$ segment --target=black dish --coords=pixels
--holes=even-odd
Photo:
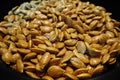
[[[0,80],[35,80],[23,74],[19,74],[19,73],[11,69],[10,67],[0,60]],[[112,16],[111,17],[119,21],[120,21],[120,16],[119,18],[120,14],[119,16],[120,13],[118,9],[120,6],[118,1],[111,0],[107,1],[109,0],[97,0],[99,1],[95,0],[81,0],[84,1],[90,1],[90,2],[95,4],[98,5],[102,6],[106,8],[107,12],[111,12],[112,14]],[[118,57],[117,63],[112,66],[108,67],[110,68],[102,74],[94,77],[95,78],[87,79],[88,80],[120,80],[120,74],[119,76],[120,72],[120,57]],[[13,7],[18,5],[22,3],[23,2],[30,1],[28,0],[3,0],[2,2],[1,0],[0,7],[0,20],[3,20],[3,17],[8,14],[6,13],[13,8]]]

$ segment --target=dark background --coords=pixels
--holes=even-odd
[[[106,8],[107,12],[112,12],[112,16],[111,17],[119,21],[120,21],[120,4],[119,0],[81,0],[84,1],[90,1],[90,2],[95,4],[98,5],[102,6]],[[23,75],[17,73],[17,72],[14,71],[10,72],[12,71],[8,68],[6,68],[7,66],[0,61],[0,80],[34,80],[32,79],[31,79]],[[1,0],[0,5],[0,20],[3,20],[3,17],[8,14],[6,13],[13,8],[11,7],[15,7],[15,6],[20,4],[25,1],[30,1],[28,0]],[[89,79],[92,80],[120,80],[120,68],[118,69],[117,67],[116,69],[111,71],[111,73],[109,73],[109,72],[104,75],[97,77],[99,78]]]

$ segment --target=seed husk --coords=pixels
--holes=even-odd
[[[60,67],[58,66],[53,66],[49,67],[48,71],[47,69],[48,75],[49,75],[53,77],[59,77],[63,75],[65,71]],[[56,74],[56,72],[57,72],[57,73]]]

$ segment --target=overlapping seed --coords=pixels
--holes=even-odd
[[[119,22],[115,20],[110,17],[111,13],[107,12],[106,11],[103,7],[94,5],[89,2],[84,2],[77,0],[31,0],[30,2],[26,2],[22,4],[19,6],[15,7],[5,16],[3,21],[0,22],[0,54],[1,58],[5,63],[10,65],[10,67],[16,70],[21,73],[25,73],[31,77],[36,79],[51,80],[67,80],[71,79],[76,80],[90,78],[97,74],[98,74],[102,73],[106,68],[107,70],[107,65],[113,65],[116,61],[120,51],[120,35],[120,31],[119,26],[120,28],[120,22]]]

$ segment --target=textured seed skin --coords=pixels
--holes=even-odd
[[[17,68],[18,72],[23,73],[24,69],[23,71],[24,67],[23,63],[21,59],[18,59],[16,63]]]
[[[113,13],[106,12],[105,8],[101,7],[102,6],[97,6],[89,2],[84,2],[77,0],[32,0],[29,2],[25,2],[20,5],[15,7],[11,10],[8,13],[0,23],[0,56],[3,61],[12,68],[22,74],[26,74],[32,78],[40,80],[77,80],[82,80],[96,76],[103,73],[109,69],[108,67],[115,64],[118,59],[117,59],[120,54],[120,22],[111,18],[110,15]]]
[[[44,69],[45,66],[49,63],[50,57],[50,53],[47,52],[45,53],[44,54],[41,58],[40,63],[39,61],[41,71],[43,69]]]
[[[109,54],[105,54],[102,59],[102,64],[104,64],[110,59],[110,55]]]
[[[98,65],[101,61],[99,58],[91,58],[90,61],[90,65],[94,66]]]
[[[12,55],[10,51],[6,51],[6,52],[2,54],[2,59],[6,64],[10,64],[10,63],[12,60]]]
[[[40,77],[39,77],[35,74],[31,72],[27,71],[26,70],[26,74],[33,78],[38,79],[40,79]]]
[[[89,64],[89,59],[84,55],[85,54],[79,53],[75,50],[73,51],[76,56],[77,57],[82,61],[87,64],[88,62]]]
[[[76,44],[77,40],[72,39],[74,40],[71,39],[69,40],[64,41],[65,45],[72,46]]]
[[[72,51],[66,51],[66,52],[62,59],[61,58],[61,63],[63,63],[71,59],[72,56],[74,55]]]
[[[49,71],[47,71],[50,76],[54,77],[58,77],[62,75],[64,74],[62,73],[66,72],[61,68],[58,66],[52,66],[47,70]],[[56,72],[57,70],[57,74]]]
[[[77,68],[83,68],[87,66],[78,58],[74,57],[73,58],[72,57],[70,61],[73,66]]]

